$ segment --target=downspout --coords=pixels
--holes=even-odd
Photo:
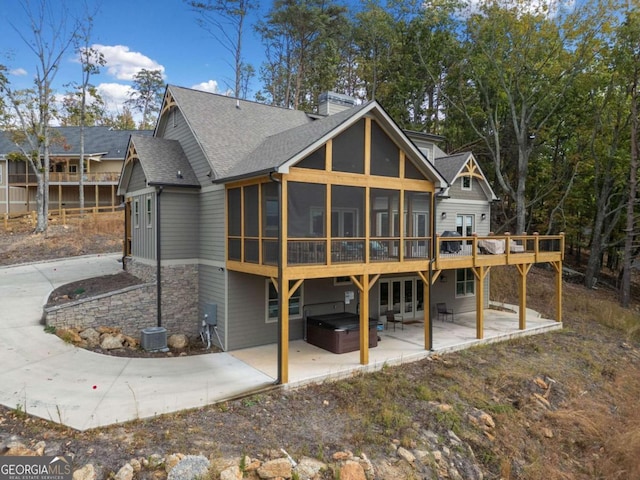
[[[157,326],[161,328],[162,324],[161,297],[162,292],[161,281],[161,212],[160,205],[161,207],[160,197],[163,191],[163,185],[156,188],[156,246],[157,270],[156,274],[157,288]]]
[[[282,325],[282,313],[285,306],[282,296],[282,290],[283,268],[281,255],[282,251],[282,231],[283,227],[282,212],[282,184],[280,180],[277,179],[272,175],[276,172],[270,172],[269,177],[271,181],[277,183],[278,187],[278,205],[279,209],[278,214],[278,238],[277,242],[278,250],[277,258],[278,270],[278,320],[277,325],[278,337],[277,360],[277,378],[275,383],[279,385],[282,384],[282,366],[283,350]]]

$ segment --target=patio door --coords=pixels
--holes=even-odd
[[[386,312],[390,310],[406,319],[411,318],[423,318],[424,304],[424,300],[422,280],[418,277],[403,277],[405,278],[383,279],[379,281],[379,315],[384,316]]]

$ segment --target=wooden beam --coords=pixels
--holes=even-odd
[[[332,171],[331,174],[331,183],[349,186],[363,187],[367,186],[375,188],[398,190],[402,188],[423,192],[434,192],[434,187],[433,183],[425,180],[411,179],[404,179],[392,177],[373,176],[367,176],[360,174]],[[296,167],[290,167],[289,172],[286,176],[289,181],[296,181],[300,182],[326,184],[328,171],[307,169]]]
[[[381,276],[380,274],[376,274],[370,279],[369,286],[369,290],[373,287],[380,277]]]
[[[294,284],[289,290],[288,296],[287,299],[287,304],[291,297],[304,281],[304,279],[298,279]]]
[[[358,288],[361,293],[364,291],[364,287],[360,282],[356,276],[352,275],[351,274],[350,278],[354,285]]]
[[[431,350],[433,345],[431,335],[431,310],[429,301],[431,284],[427,274],[419,270],[417,273],[422,280],[423,296],[423,317],[424,339],[424,344],[425,350]]]
[[[557,261],[555,262],[550,262],[556,273],[556,289],[556,322],[562,322],[562,261]]]
[[[280,292],[283,300],[280,303],[282,306],[279,313],[280,317],[280,330],[281,346],[279,358],[280,376],[280,380],[282,384],[287,384],[289,380],[289,316],[288,299],[290,298],[288,282],[289,284],[289,279],[283,276]]]
[[[274,286],[277,294],[279,292],[278,279],[274,277],[270,277],[270,280]]]
[[[432,275],[431,282],[432,286],[437,280],[442,272],[443,271],[439,269],[437,270],[433,270]]]
[[[484,281],[491,267],[479,266],[471,269],[476,277],[476,339],[483,339],[484,335]]]
[[[520,274],[519,281],[519,329],[522,330],[526,329],[526,307],[527,275],[531,268],[533,264],[520,264],[515,266]]]
[[[360,365],[366,365],[369,363],[369,274],[364,274],[361,278],[360,311]]]

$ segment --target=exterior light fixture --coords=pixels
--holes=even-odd
[[[481,216],[481,220],[485,220],[486,218],[486,213],[482,213]]]
[[[444,219],[446,219],[446,214],[447,216],[446,212],[442,212],[441,214],[441,218]]]

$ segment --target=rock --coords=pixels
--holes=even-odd
[[[96,480],[97,474],[93,465],[91,464],[87,464],[79,469],[73,472],[73,480]]]
[[[124,466],[119,469],[114,478],[116,480],[132,480],[133,478],[134,470],[132,466],[128,463],[127,462]]]
[[[82,342],[82,339],[78,333],[78,332],[73,329],[69,328],[58,328],[55,332],[56,335],[64,341],[67,342],[77,344]]]
[[[137,459],[131,459],[129,462],[133,469],[136,473],[141,471],[142,467],[141,462]]]
[[[327,465],[319,460],[307,457],[302,457],[297,465],[293,470],[294,474],[295,472],[299,478],[304,479],[314,478],[317,474],[328,469]]]
[[[545,426],[542,430],[542,432],[545,438],[553,438],[554,436],[553,432],[550,428],[546,427]]]
[[[367,480],[364,470],[360,464],[360,463],[351,460],[347,460],[340,468],[340,472],[339,476],[340,480]]]
[[[361,455],[359,462],[363,469],[365,473],[366,478],[369,479],[373,479],[375,476],[375,471],[372,463],[364,452]]]
[[[136,338],[126,335],[123,334],[124,344],[126,346],[130,348],[134,348],[135,350],[139,344],[138,340]]]
[[[100,335],[96,329],[89,327],[80,332],[79,336],[87,342],[89,346],[93,347],[97,346],[100,342]]]
[[[256,470],[261,479],[269,479],[277,477],[291,478],[292,474],[292,466],[289,460],[285,458],[280,458],[271,460],[264,463]]]
[[[334,461],[345,461],[353,458],[353,453],[349,451],[342,451],[338,452],[335,452],[332,457]]]
[[[479,417],[480,422],[486,427],[490,429],[494,429],[495,427],[495,422],[492,417],[492,416],[485,412],[481,412],[480,416]]]
[[[205,457],[201,455],[187,455],[170,471],[167,477],[167,480],[194,480],[198,478],[207,478],[208,471],[210,466],[209,460]]]
[[[178,453],[174,454],[170,454],[166,455],[164,459],[165,469],[166,472],[169,473],[171,469],[175,467],[185,456],[185,455]]]
[[[219,476],[220,480],[242,480],[243,475],[238,465],[234,465],[227,468],[221,472]]]
[[[16,445],[8,448],[4,455],[9,456],[39,456],[36,452],[30,449],[23,445]]]
[[[409,451],[403,447],[399,447],[397,451],[397,455],[401,458],[411,464],[414,464],[416,459],[414,455]]]
[[[105,350],[107,350],[123,348],[123,344],[121,338],[117,336],[109,334],[105,334],[102,338],[100,343],[100,347]]]
[[[40,441],[36,443],[37,444],[33,447],[37,456],[43,456],[46,448],[46,444],[44,441]]]
[[[168,337],[167,342],[167,346],[170,348],[177,349],[181,350],[187,347],[189,343],[188,337],[183,334],[173,334]]]
[[[534,383],[542,389],[546,390],[549,388],[547,383],[542,379],[540,377],[536,377],[534,380]]]
[[[104,334],[115,334],[113,335],[120,333],[120,329],[112,327],[100,326],[99,326],[95,328],[101,335]]]
[[[155,453],[146,458],[143,461],[143,465],[150,469],[155,469],[162,466],[164,461],[164,457],[163,457],[159,454]]]

